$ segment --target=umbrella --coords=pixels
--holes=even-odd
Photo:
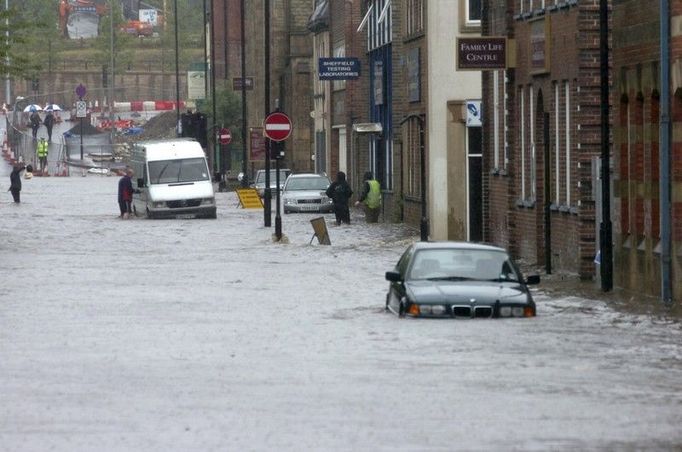
[[[63,109],[57,104],[47,104],[44,109],[47,111],[51,110],[54,111],[60,111]]]
[[[29,112],[38,111],[42,111],[43,109],[39,106],[41,105],[34,104],[30,104],[24,108],[23,112]]]

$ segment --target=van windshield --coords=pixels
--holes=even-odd
[[[148,163],[149,171],[149,179],[151,184],[162,184],[184,182],[202,181],[209,180],[209,175],[207,165],[204,158],[198,157],[197,158],[177,159],[171,160],[151,161]]]

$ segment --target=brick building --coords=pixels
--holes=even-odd
[[[661,207],[661,193],[666,189],[671,196],[671,247],[667,250],[671,257],[670,263],[672,292],[678,296],[682,293],[682,217],[682,151],[680,130],[682,119],[682,0],[670,0],[670,11],[664,15],[670,18],[672,33],[669,49],[671,82],[668,90],[672,97],[669,101],[672,139],[670,161],[660,164],[663,153],[662,105],[662,71],[660,1],[644,2],[633,0],[622,0],[614,3],[612,21],[614,87],[612,91],[613,118],[614,226],[614,284],[633,291],[657,296],[661,295],[662,281],[661,258],[666,245],[662,238],[662,225],[665,220]],[[669,186],[664,186],[666,178],[670,180]]]
[[[311,85],[312,40],[306,26],[312,10],[312,2],[305,0],[272,1],[270,5],[270,108],[265,107],[264,17],[263,2],[254,0],[245,0],[246,72],[243,76],[253,79],[253,88],[247,91],[247,128],[261,127],[265,116],[275,109],[277,101],[281,110],[288,114],[292,120],[293,128],[291,136],[285,142],[286,156],[281,165],[298,172],[310,171],[313,167],[312,119],[310,113],[313,108]],[[216,83],[221,79],[226,86],[231,87],[230,78],[239,78],[241,73],[241,37],[240,0],[213,0],[214,15],[212,19],[215,29],[214,44],[216,63]],[[264,159],[249,160],[249,168],[253,170],[264,167]]]
[[[542,264],[547,256],[556,270],[576,273],[586,280],[595,276],[595,255],[598,248],[597,187],[597,169],[600,150],[599,52],[599,0],[484,0],[483,35],[507,37],[516,55],[515,67],[484,73],[484,92],[484,190],[487,194],[484,207],[485,240],[508,247],[514,255],[528,262]],[[545,245],[545,232],[549,232],[550,250]]]

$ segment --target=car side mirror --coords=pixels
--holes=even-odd
[[[534,275],[529,275],[526,279],[526,284],[531,285],[535,285],[540,283],[540,276],[536,274]]]
[[[143,178],[139,178],[138,177],[137,182],[138,187],[144,187],[144,180]]]
[[[385,275],[386,280],[393,282],[401,282],[402,278],[399,272],[393,271],[387,271]]]

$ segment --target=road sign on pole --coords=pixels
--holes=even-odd
[[[219,131],[219,141],[221,145],[226,145],[230,144],[232,138],[230,130],[227,128],[221,128]]]
[[[76,102],[76,117],[79,118],[85,118],[87,115],[87,106],[86,101],[81,100]]]
[[[86,88],[83,84],[79,84],[76,88],[75,91],[76,95],[81,99],[84,97],[87,91]]]
[[[273,141],[277,141],[277,142],[286,140],[290,136],[292,129],[292,124],[290,118],[285,113],[279,112],[270,113],[265,119],[264,124],[264,132],[266,136]]]

